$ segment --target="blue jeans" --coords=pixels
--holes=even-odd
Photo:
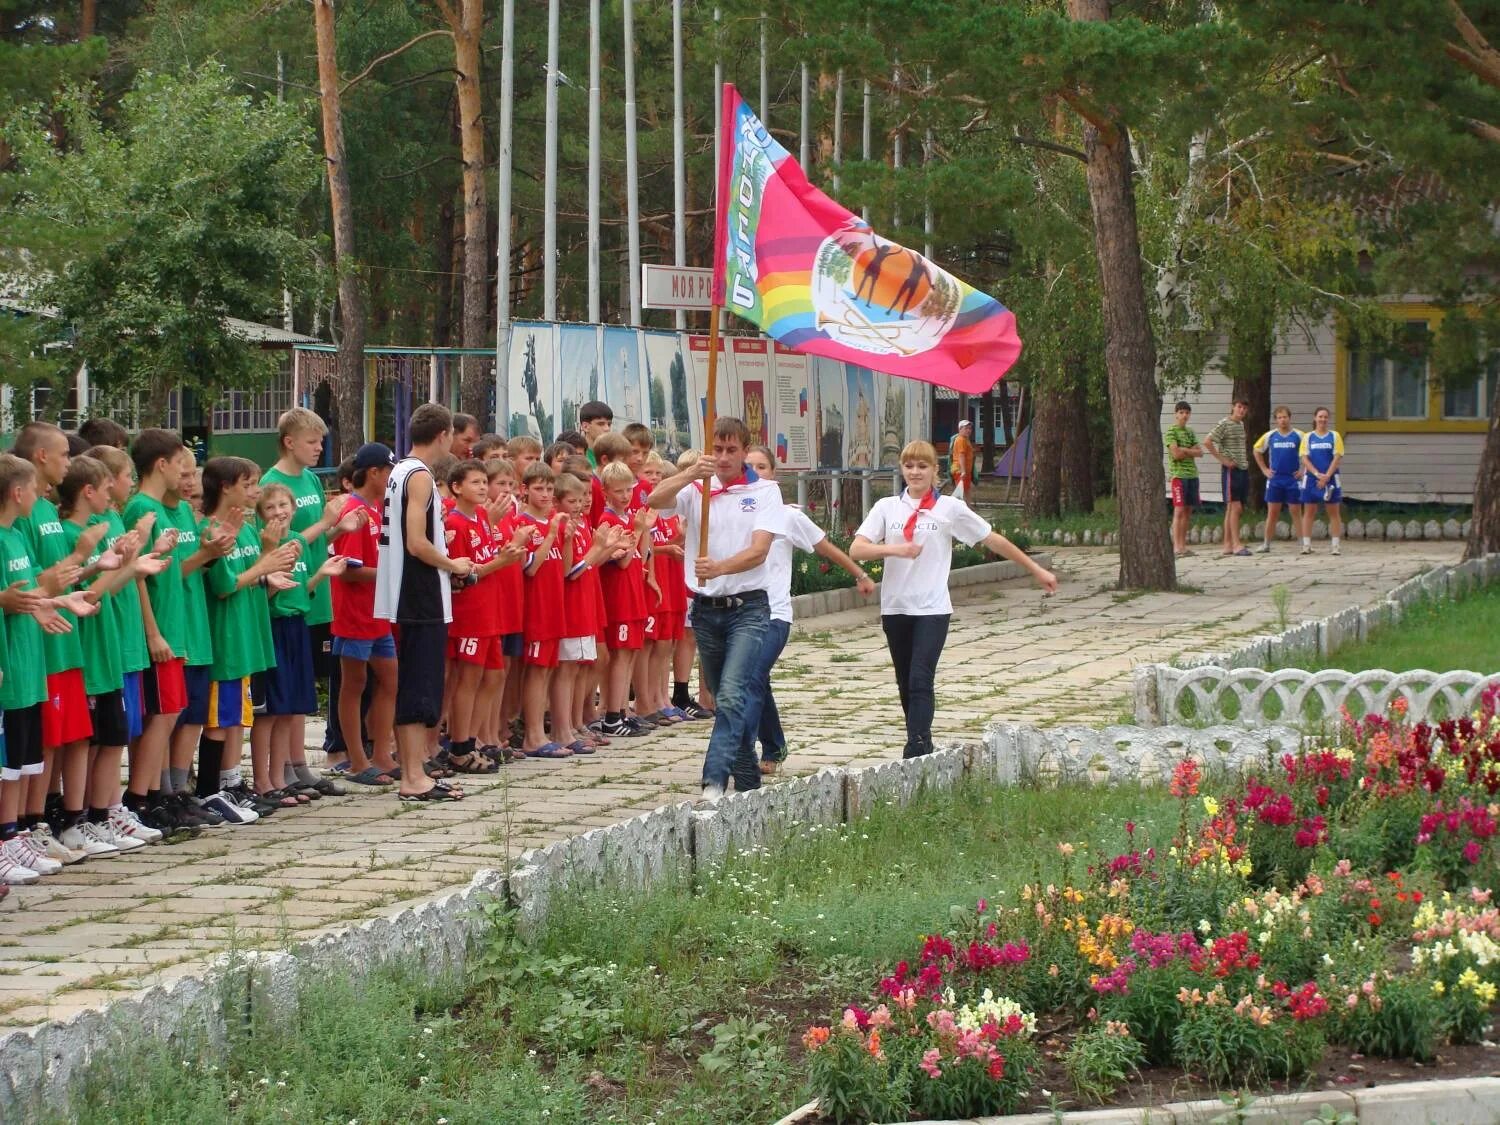
[[[770,619],[758,656],[755,670],[763,688],[760,699],[754,703],[746,718],[745,751],[753,756],[757,734],[761,745],[761,756],[764,761],[779,762],[786,758],[787,748],[771,684],[771,670],[784,649],[789,637],[790,622]]]
[[[769,605],[764,591],[751,591],[739,596],[739,605],[715,609],[702,596],[694,601],[693,626],[705,683],[715,700],[715,719],[704,763],[703,784],[725,786],[732,774],[740,792],[760,787],[761,777],[752,746],[746,746],[746,732],[756,729],[751,724],[752,707],[758,713],[765,680],[759,673],[759,659],[769,623]]]

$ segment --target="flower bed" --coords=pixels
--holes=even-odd
[[[1106,855],[1063,841],[1061,881],[1028,883],[1013,904],[978,903],[947,932],[925,936],[914,956],[875,983],[869,998],[805,1032],[809,1074],[825,1119],[838,1123],[1007,1113],[1022,1103],[1046,1066],[1061,1067],[1081,1098],[1107,1102],[1142,1066],[1175,1067],[1224,1090],[1296,1078],[1318,1065],[1329,1045],[1371,1056],[1429,1061],[1440,1044],[1478,1043],[1488,1029],[1500,979],[1500,910],[1492,903],[1500,771],[1500,720],[1492,691],[1476,716],[1435,725],[1408,722],[1400,700],[1388,715],[1345,720],[1337,742],[1284,756],[1258,775],[1209,784],[1194,760],[1180,762],[1170,784],[1180,812],[1170,839],[1154,840],[1127,822],[1120,851]]]
[[[791,594],[796,595],[853,587],[854,579],[841,568],[814,554],[798,551],[794,555]],[[997,561],[999,557],[982,548],[955,543],[951,565],[954,570]],[[882,581],[883,563],[877,560],[864,564],[864,568],[874,581]],[[830,534],[828,539],[847,552],[852,541],[852,535]],[[1029,539],[1014,540],[1025,550],[1029,545]]]

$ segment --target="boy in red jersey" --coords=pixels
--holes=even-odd
[[[492,773],[497,767],[476,747],[477,715],[485,701],[499,694],[503,690],[505,663],[502,647],[497,572],[521,561],[526,553],[519,543],[530,535],[522,528],[514,531],[515,543],[501,540],[485,509],[489,490],[488,474],[481,462],[471,459],[460,462],[449,475],[449,485],[456,504],[445,520],[445,528],[451,535],[448,544],[450,557],[469,557],[474,563],[471,580],[453,593],[453,619],[449,628],[449,659],[455,671],[449,705],[449,766],[459,773]]]
[[[541,457],[542,447],[539,440],[529,435],[522,435],[509,439],[506,444],[505,455],[513,466],[517,480],[524,482],[526,470]]]
[[[494,760],[508,762],[521,755],[509,745],[509,726],[519,714],[522,671],[524,581],[523,566],[501,568],[492,578],[499,622],[502,654],[506,662],[502,689],[478,703],[475,722],[480,750]],[[487,513],[500,541],[515,541],[524,553],[528,532],[519,529],[517,522],[520,506],[516,493],[516,473],[511,461],[496,455],[485,463],[488,482]]]
[[[628,504],[636,483],[635,475],[624,462],[614,462],[601,469],[600,476],[607,503],[598,523],[599,528],[614,526],[622,531],[624,550],[600,571],[608,620],[607,645],[612,656],[605,680],[605,719],[601,729],[607,737],[634,737],[647,733],[648,727],[624,713],[636,660],[643,647],[646,615],[647,577],[644,565],[645,543],[657,516],[653,510],[642,508],[632,517]]]
[[[354,454],[351,482],[355,489],[345,498],[343,515],[362,510],[368,515],[362,527],[334,538],[331,549],[349,560],[345,571],[333,580],[332,651],[340,661],[341,689],[339,700],[340,725],[345,734],[349,763],[348,780],[363,785],[389,785],[395,781],[394,708],[397,683],[396,649],[389,622],[374,616],[376,581],[385,488],[396,460],[391,450],[380,443],[367,443]],[[361,722],[366,681],[373,677],[374,687],[368,710]],[[370,757],[365,754],[366,735],[373,749]]]
[[[553,490],[558,509],[568,520],[571,536],[562,544],[565,575],[563,595],[564,636],[559,645],[559,667],[552,677],[550,699],[552,722],[551,738],[575,754],[593,754],[596,744],[573,724],[580,711],[574,695],[587,689],[590,670],[597,657],[598,595],[590,578],[597,578],[597,569],[621,544],[621,530],[608,524],[592,530],[583,516],[586,489],[582,479],[567,473],[557,476]]]
[[[656,579],[655,590],[648,590],[647,648],[642,660],[641,678],[646,691],[637,693],[637,710],[653,721],[671,723],[685,721],[687,716],[671,704],[669,693],[674,652],[683,633],[686,607],[685,558],[681,517],[674,515],[661,515],[651,529],[651,566]],[[648,493],[665,476],[665,462],[653,450],[642,467],[641,482]]]
[[[527,530],[523,632],[525,642],[522,705],[525,729],[521,748],[527,757],[554,758],[571,757],[572,751],[546,737],[545,718],[551,680],[558,663],[560,642],[565,634],[563,607],[564,560],[562,544],[569,539],[568,517],[554,512],[554,474],[543,462],[532,463],[522,477],[524,505],[516,523]]]

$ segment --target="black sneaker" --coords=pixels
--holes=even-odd
[[[658,725],[650,720],[637,716],[626,716],[623,721],[635,730],[638,734],[643,735],[651,733],[658,729]]]
[[[219,827],[226,823],[223,817],[199,806],[194,798],[185,793],[176,793],[162,801],[175,809],[181,822],[188,827],[206,828]]]
[[[714,712],[701,707],[696,701],[690,701],[679,709],[691,720],[707,720],[715,717]]]
[[[258,818],[270,815],[281,806],[264,801],[259,797],[251,792],[243,782],[240,784],[222,791],[225,797],[237,806],[255,813]],[[273,807],[267,808],[268,804]]]
[[[599,724],[599,732],[610,738],[618,737],[627,738],[641,737],[646,734],[645,730],[634,725],[630,721],[623,719],[613,721],[605,720]]]
[[[178,807],[167,799],[163,799],[146,810],[142,818],[152,827],[156,828],[168,837],[198,836],[201,832],[203,825],[185,820]]]

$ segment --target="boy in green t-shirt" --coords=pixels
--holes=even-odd
[[[38,476],[33,463],[11,454],[0,454],[0,585],[0,609],[4,616],[4,648],[0,650],[0,706],[4,712],[3,760],[0,764],[0,883],[31,883],[41,874],[61,870],[61,860],[46,855],[47,846],[36,839],[30,820],[21,828],[26,796],[35,778],[43,778],[42,707],[49,696],[43,636],[70,632],[74,625],[58,611],[87,615],[98,610],[82,594],[63,592],[82,572],[82,567],[71,560],[44,573],[35,561],[26,532],[17,525],[31,515],[38,500]],[[91,552],[101,535],[88,545]]]
[[[241,734],[253,721],[248,689],[250,677],[275,665],[267,595],[291,588],[295,583],[290,573],[300,551],[293,543],[263,553],[260,531],[244,518],[258,495],[259,468],[252,461],[237,457],[213,457],[203,466],[204,519],[199,528],[200,539],[218,536],[222,527],[235,529],[234,545],[208,572],[205,579],[210,629],[214,642],[207,724],[200,751],[200,780],[218,750],[219,793],[234,801],[249,799],[258,815],[272,813],[280,804],[249,797],[241,772]]]
[[[344,795],[344,791],[323,779],[314,778],[305,763],[305,718],[317,710],[316,680],[308,618],[314,603],[314,596],[331,576],[343,573],[347,562],[343,556],[313,555],[309,544],[299,533],[289,530],[294,511],[291,489],[279,482],[262,486],[255,511],[266,534],[277,536],[277,547],[294,546],[298,552],[290,573],[293,585],[270,597],[270,621],[274,660],[272,667],[252,677],[252,696],[261,712],[251,730],[251,753],[255,793],[286,808],[325,795]],[[295,769],[299,763],[306,778]]]
[[[92,729],[91,740],[63,747],[62,790],[58,806],[48,811],[52,828],[62,845],[90,856],[109,855],[142,847],[149,841],[138,831],[115,832],[109,821],[118,796],[121,756],[130,737],[123,694],[130,639],[141,633],[139,611],[133,598],[137,576],[159,575],[169,564],[162,556],[172,548],[174,535],[158,537],[147,552],[142,550],[154,531],[154,516],[146,514],[134,529],[105,539],[86,562],[92,564],[110,550],[118,556],[118,566],[94,580],[89,591],[101,600],[101,613],[79,620],[77,629],[83,650],[83,675]],[[119,449],[100,449],[101,457],[74,457],[58,491],[64,536],[71,548],[91,525],[102,521],[113,528],[113,491],[118,483],[104,455],[123,462],[126,489],[130,487],[129,460]]]
[[[1175,407],[1175,424],[1166,430],[1164,438],[1168,460],[1168,470],[1173,508],[1172,533],[1174,551],[1178,559],[1190,555],[1187,544],[1191,512],[1199,505],[1199,484],[1196,460],[1204,452],[1194,431],[1187,426],[1191,416],[1191,405],[1185,401],[1178,401]]]

